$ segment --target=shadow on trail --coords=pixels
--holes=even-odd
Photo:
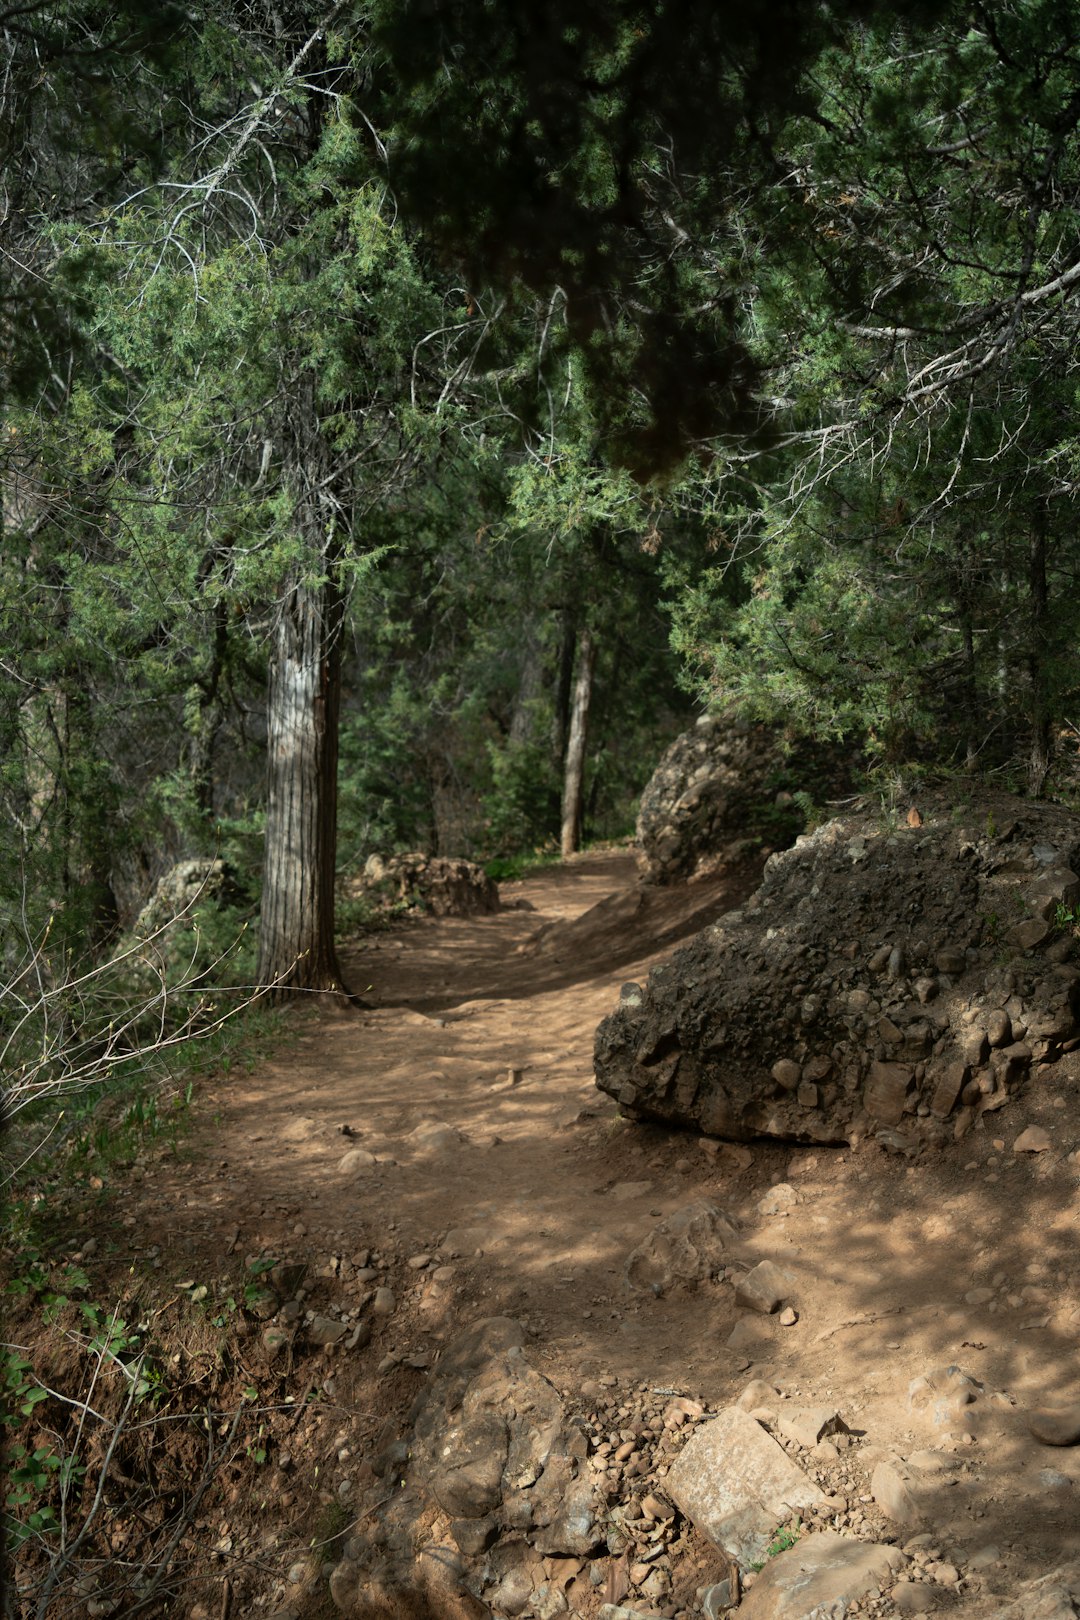
[[[554,904],[543,909],[549,921],[510,905],[497,915],[480,919],[441,919],[437,933],[421,925],[384,944],[375,940],[350,953],[343,950],[351,983],[369,983],[363,994],[381,1007],[400,1006],[435,1015],[475,1000],[522,1000],[590,981],[676,945],[743,903],[760,883],[763,862],[757,859],[721,876],[667,889],[634,881],[632,861],[605,861],[556,869],[545,886]],[[610,889],[577,915],[559,915],[558,896],[577,897],[590,877]],[[393,966],[395,949],[411,983],[432,984],[432,990],[398,995]],[[611,882],[625,874],[627,886],[610,890]]]

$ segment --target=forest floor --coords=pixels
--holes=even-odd
[[[1000,1601],[1080,1551],[1080,1449],[1040,1446],[1022,1421],[1025,1409],[1080,1400],[1080,1251],[1077,1244],[1080,1063],[1074,1053],[974,1135],[911,1164],[867,1142],[856,1151],[765,1142],[735,1149],[621,1118],[592,1081],[592,1036],[627,980],[643,980],[674,939],[742,900],[754,874],[641,897],[628,852],[588,854],[501,888],[505,908],[492,917],[409,920],[346,950],[346,975],[366,1007],[291,1007],[276,1054],[200,1084],[179,1153],[163,1149],[72,1207],[65,1250],[91,1273],[96,1297],[126,1298],[128,1312],[149,1316],[173,1366],[219,1366],[216,1404],[257,1392],[265,1440],[235,1456],[191,1525],[188,1593],[169,1614],[333,1614],[315,1541],[331,1546],[387,1489],[370,1464],[393,1437],[448,1336],[482,1316],[511,1315],[527,1327],[529,1361],[580,1406],[623,1391],[631,1402],[685,1393],[712,1411],[735,1401],[752,1377],[774,1385],[778,1402],[836,1408],[854,1437],[801,1459],[839,1504],[837,1524],[855,1534],[908,1542],[918,1528],[889,1523],[868,1484],[879,1461],[919,1453],[926,1536],[913,1548],[916,1591],[873,1612],[998,1614]],[[624,1271],[627,1254],[665,1216],[704,1198],[742,1221],[744,1257],[773,1259],[796,1275],[797,1322],[758,1317],[739,1349],[726,1344],[738,1316],[731,1285],[709,1284],[695,1292],[630,1293]],[[318,1349],[302,1336],[278,1349],[260,1322],[237,1328],[230,1360],[190,1303],[205,1286],[204,1313],[272,1260],[307,1265],[306,1309],[359,1321],[363,1292],[380,1283],[394,1293],[366,1346]],[[912,1381],[953,1363],[977,1382],[968,1419],[942,1422],[908,1398]],[[692,1614],[709,1558],[690,1546],[666,1610]],[[1048,1126],[1061,1146],[1040,1155],[1013,1154],[1012,1143],[1030,1122]],[[581,1577],[571,1586],[572,1611],[592,1616],[605,1594]]]

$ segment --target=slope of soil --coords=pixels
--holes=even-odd
[[[592,1082],[593,1036],[627,978],[641,981],[677,937],[744,899],[752,873],[642,898],[627,853],[587,856],[502,889],[507,908],[492,917],[420,920],[355,946],[346,965],[365,1010],[309,1005],[290,1011],[280,1054],[248,1074],[220,1075],[203,1087],[186,1153],[154,1155],[100,1203],[77,1207],[64,1252],[80,1255],[99,1298],[122,1288],[156,1311],[159,1342],[201,1376],[217,1353],[219,1408],[254,1385],[265,1420],[257,1460],[233,1458],[185,1541],[184,1594],[159,1612],[189,1615],[334,1614],[326,1582],[346,1531],[373,1522],[393,1491],[394,1443],[408,1444],[407,1412],[450,1334],[482,1316],[509,1315],[527,1326],[529,1359],[601,1433],[625,1411],[661,1411],[672,1394],[694,1397],[709,1411],[733,1402],[751,1377],[773,1384],[779,1405],[835,1405],[854,1434],[852,1443],[799,1457],[834,1499],[831,1522],[854,1533],[907,1541],[917,1528],[890,1524],[869,1491],[873,1467],[889,1455],[933,1450],[943,1461],[921,1481],[928,1533],[919,1569],[953,1568],[956,1583],[925,1577],[925,1608],[988,1617],[1027,1580],[1080,1553],[1080,1450],[1038,1445],[1022,1417],[1026,1408],[1080,1400],[1080,1250],[1077,1245],[1080,1066],[1071,1055],[969,1137],[913,1164],[868,1142],[857,1150],[758,1143],[737,1150],[623,1119]],[[262,1259],[307,1265],[305,1310],[374,1326],[350,1351],[239,1319],[234,1360],[194,1333],[173,1348],[200,1279],[212,1300],[240,1292]],[[661,1221],[695,1200],[710,1200],[744,1223],[736,1266],[694,1291],[629,1289],[626,1256]],[[738,1316],[732,1283],[761,1257],[790,1270],[797,1322],[753,1315],[743,1346],[726,1344]],[[910,1402],[911,1381],[953,1363],[984,1387],[969,1419]],[[705,1545],[688,1533],[670,1556],[675,1578],[660,1612],[698,1614],[696,1591],[718,1575]],[[607,1567],[569,1580],[570,1612],[590,1617],[618,1584]],[[1011,1144],[1032,1121],[1050,1133],[1047,1152],[1014,1154]],[[383,1315],[369,1309],[374,1286],[392,1290]],[[89,1586],[54,1611],[83,1614]],[[622,1492],[664,1482],[656,1470]]]

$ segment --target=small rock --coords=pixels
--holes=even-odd
[[[799,1319],[798,1313],[792,1306],[786,1306],[780,1313],[778,1319],[781,1326],[788,1327],[795,1325]]]
[[[392,1315],[396,1308],[396,1298],[392,1289],[386,1286],[381,1286],[375,1292],[371,1308],[374,1315],[384,1317]]]
[[[323,1346],[335,1344],[344,1339],[348,1331],[348,1324],[339,1320],[321,1315],[316,1315],[307,1330],[307,1336],[313,1344]]]
[[[1013,1144],[1013,1153],[1039,1153],[1049,1150],[1053,1145],[1053,1140],[1045,1129],[1036,1125],[1032,1125],[1023,1131]]]
[[[757,1212],[764,1216],[786,1214],[798,1204],[798,1195],[794,1187],[787,1183],[778,1183],[756,1205]]]
[[[772,1076],[783,1089],[789,1091],[795,1091],[799,1086],[802,1075],[801,1066],[792,1060],[783,1058],[773,1065],[771,1072]]]
[[[999,1048],[1008,1045],[1012,1038],[1012,1024],[1010,1015],[1004,1009],[994,1009],[987,1016],[986,1032],[989,1045],[993,1048]]]
[[[367,1150],[356,1148],[346,1153],[340,1160],[338,1164],[339,1173],[349,1174],[374,1166],[377,1162],[375,1156]]]
[[[779,1431],[784,1437],[792,1440],[806,1449],[812,1449],[829,1435],[847,1431],[847,1426],[835,1409],[826,1407],[812,1407],[785,1411],[779,1421]]]
[[[1048,1408],[1035,1409],[1027,1414],[1027,1424],[1032,1435],[1043,1444],[1053,1446],[1071,1446],[1080,1443],[1080,1402],[1070,1406],[1056,1409]]]
[[[770,1261],[762,1261],[737,1282],[735,1291],[736,1303],[766,1315],[775,1313],[790,1296],[794,1280],[791,1275]]]
[[[889,1596],[894,1607],[901,1615],[914,1615],[923,1614],[936,1605],[936,1596],[924,1581],[901,1580],[893,1587]]]

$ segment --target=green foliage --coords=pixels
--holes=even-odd
[[[766,1562],[794,1546],[800,1538],[803,1527],[800,1519],[796,1519],[793,1524],[784,1527],[777,1532],[765,1550],[765,1556],[762,1560],[751,1563],[750,1568],[757,1572],[764,1568]]]
[[[515,742],[508,738],[503,744],[490,744],[491,785],[482,802],[485,846],[492,854],[502,856],[539,847],[558,832],[560,806],[560,786],[550,748],[537,741]]]

